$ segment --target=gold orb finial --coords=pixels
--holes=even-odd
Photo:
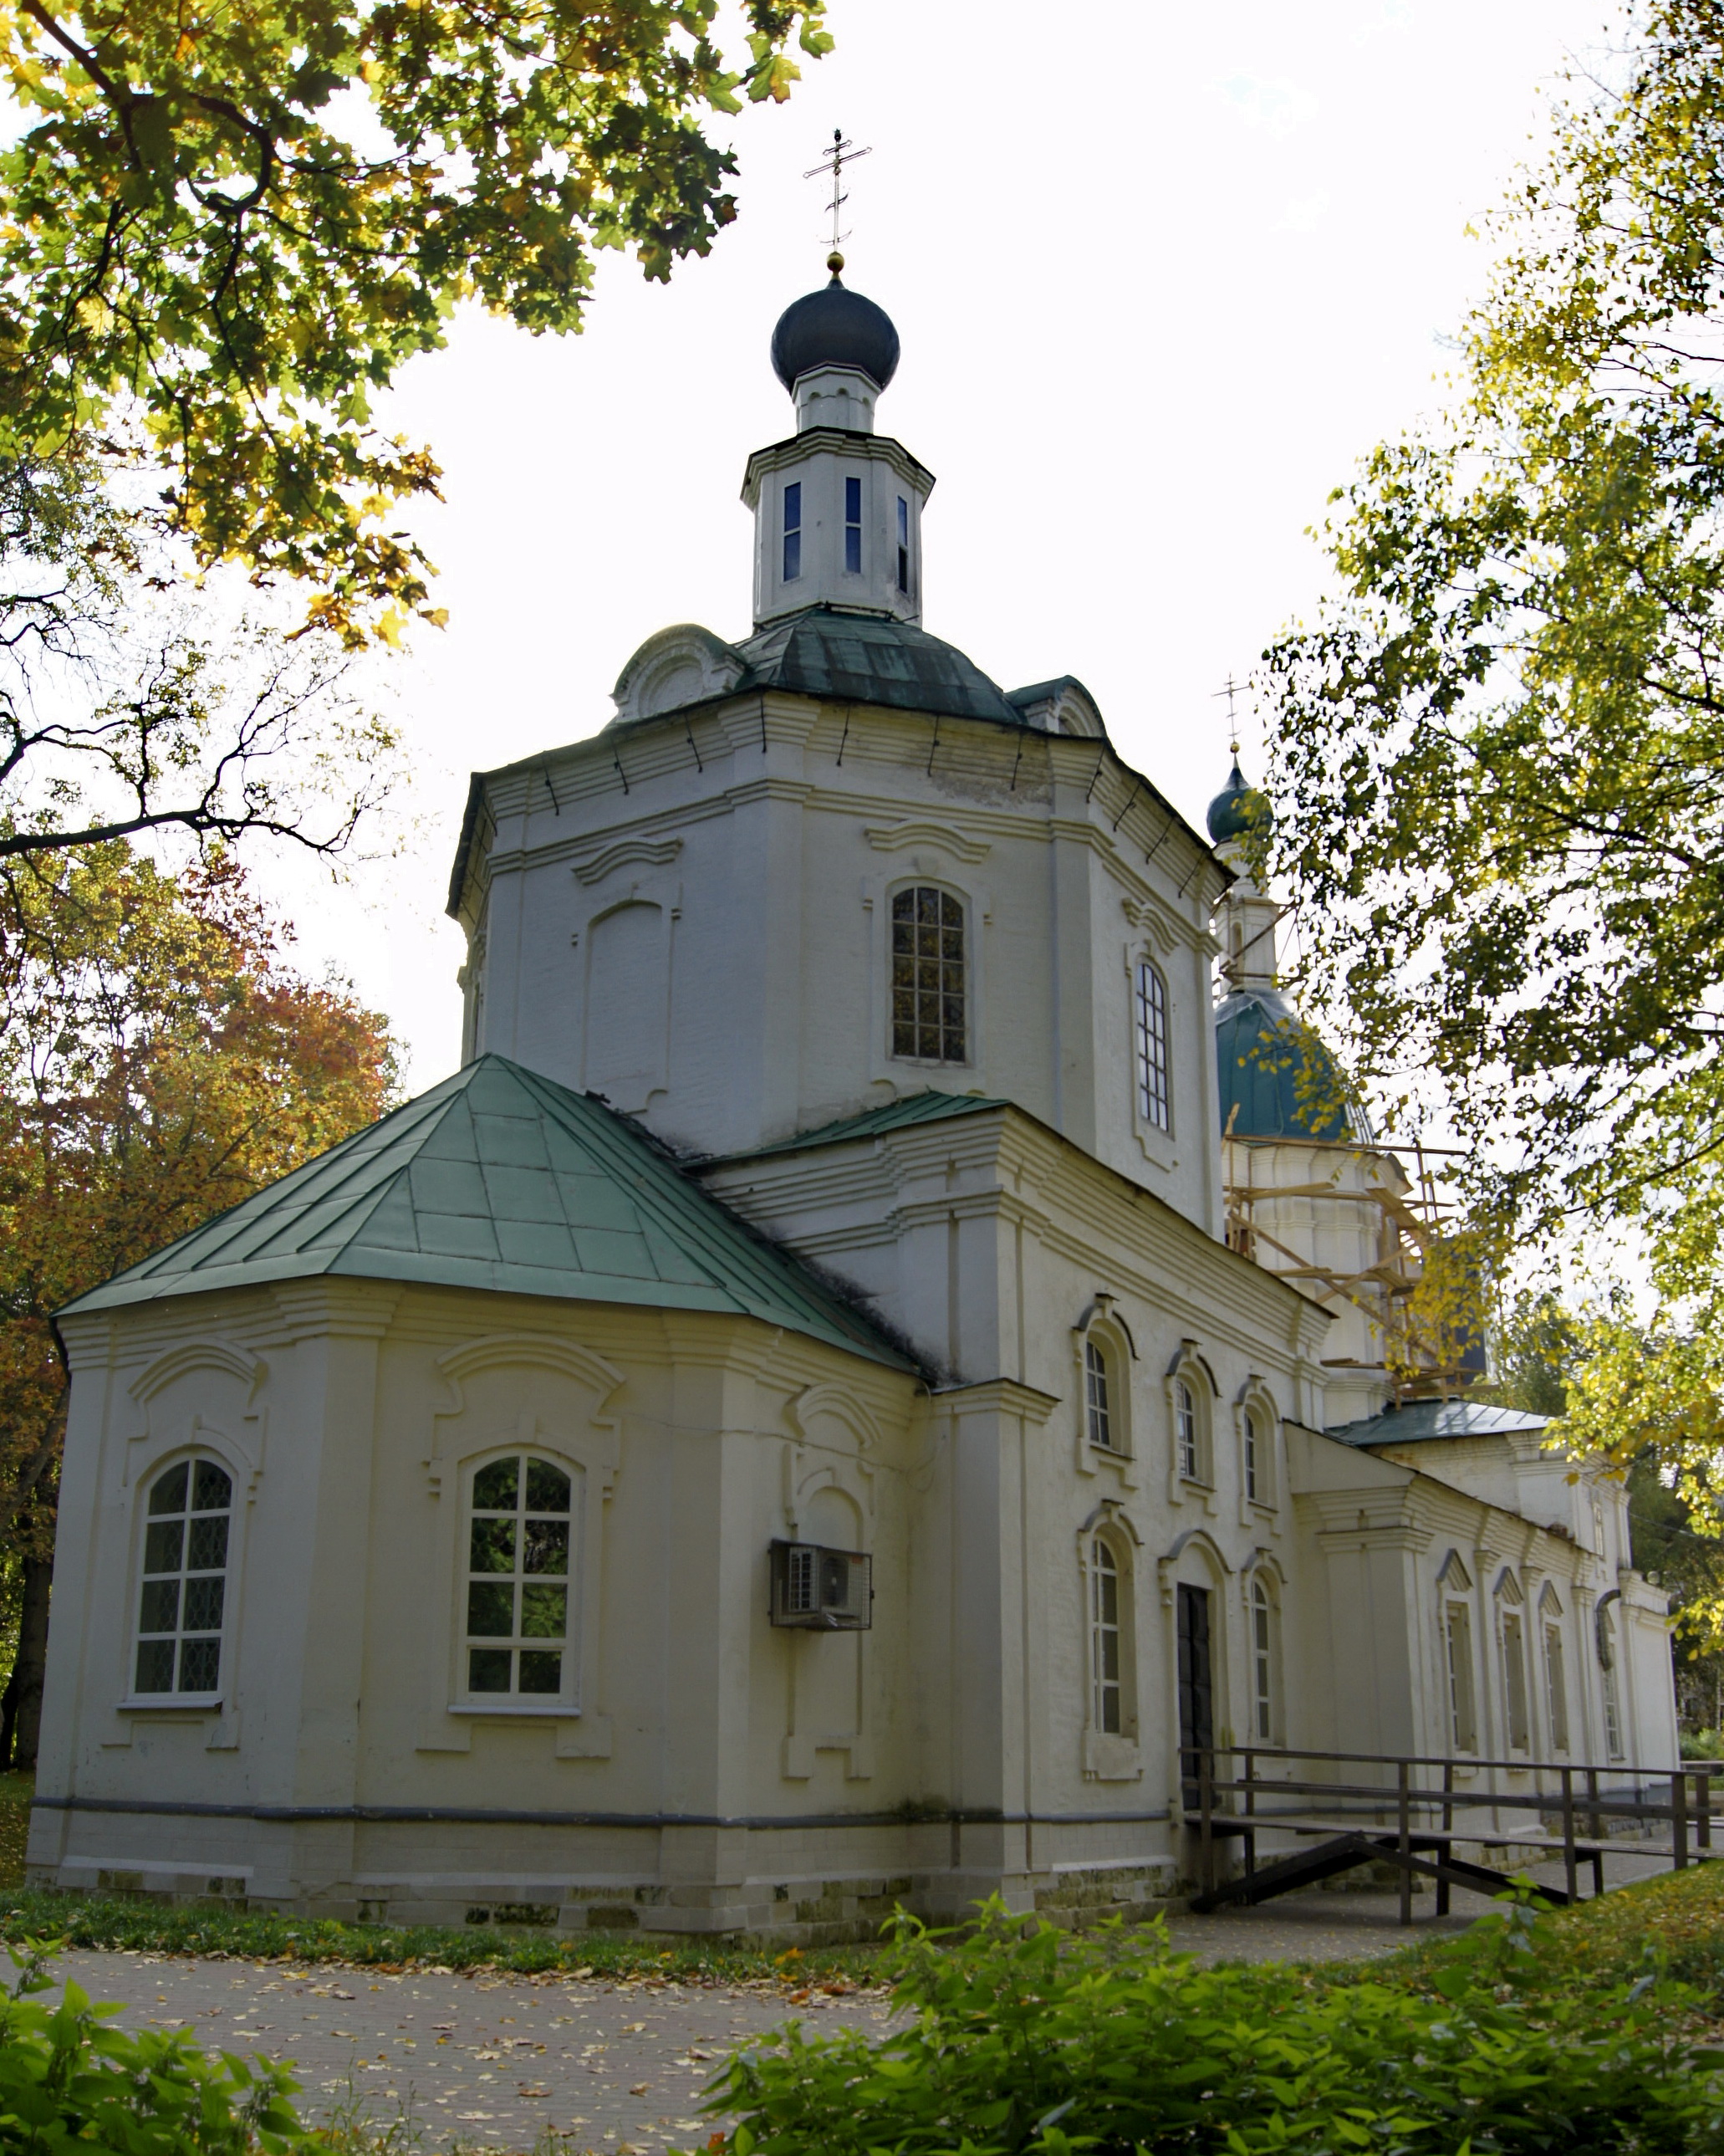
[[[844,267],[844,256],[834,248],[827,259],[827,268],[836,278]]]

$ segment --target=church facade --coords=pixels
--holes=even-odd
[[[992,1891],[1025,1909],[1133,1909],[1175,1892],[1193,1869],[1191,1748],[1255,1745],[1455,1758],[1613,1762],[1628,1774],[1671,1765],[1676,1747],[1665,1599],[1632,1571],[1620,1488],[1545,1449],[1538,1419],[1438,1396],[1391,1406],[1410,1186],[1352,1108],[1306,1096],[1264,1048],[1280,1019],[1271,905],[1249,874],[1237,773],[1200,835],[1113,748],[1095,700],[1070,676],[1008,692],[920,625],[928,471],[874,423],[899,356],[892,324],[834,273],[774,333],[795,430],[748,460],[755,629],[738,644],[687,624],[653,637],[624,667],[603,732],[474,780],[449,896],[469,938],[463,1069],[379,1124],[61,1313],[72,1381],[31,1875],[44,1884],[244,1899],[384,1918],[833,1937],[870,1929],[895,1901],[946,1917]]]

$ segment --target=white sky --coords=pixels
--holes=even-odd
[[[824,280],[821,184],[801,178],[838,126],[874,151],[851,175],[846,280],[893,315],[904,357],[878,417],[939,479],[924,526],[926,629],[960,646],[1004,688],[1070,672],[1096,695],[1116,745],[1195,821],[1226,773],[1224,706],[1212,693],[1316,596],[1321,562],[1306,532],[1359,455],[1438,400],[1446,333],[1482,287],[1486,254],[1465,228],[1492,208],[1542,118],[1540,90],[1567,54],[1598,49],[1606,0],[1243,0],[1198,10],[1097,0],[1068,16],[1021,0],[834,0],[837,48],[782,108],[753,109],[737,124],[739,222],[663,287],[608,255],[583,336],[539,341],[476,316],[404,377],[387,418],[433,447],[444,466],[447,506],[420,518],[452,623],[388,670],[414,773],[411,844],[336,890],[274,863],[266,878],[299,920],[301,962],[336,963],[401,1029],[413,1091],[435,1081],[458,1060],[459,933],[441,912],[468,774],[594,732],[613,714],[609,688],[637,644],[667,623],[694,619],[731,639],[749,632],[750,525],[737,496],[747,453],[792,429],[767,346],[782,307]]]

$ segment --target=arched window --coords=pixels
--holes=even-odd
[[[1179,1474],[1189,1480],[1199,1480],[1200,1440],[1197,1399],[1190,1385],[1182,1378],[1174,1381],[1175,1440],[1176,1460]]]
[[[1243,1417],[1244,1480],[1245,1497],[1251,1502],[1260,1502],[1263,1483],[1260,1449],[1261,1442],[1256,1415],[1248,1408]]]
[[[1597,1643],[1602,1676],[1607,1754],[1614,1759],[1624,1757],[1619,1694],[1616,1666],[1616,1644],[1614,1619],[1607,1600],[1599,1604],[1597,1614]]]
[[[1134,1035],[1138,1109],[1143,1121],[1164,1132],[1171,1131],[1171,1103],[1168,1062],[1167,1005],[1165,985],[1156,967],[1144,960],[1136,968]]]
[[[891,907],[892,1052],[896,1056],[959,1064],[967,1059],[967,1026],[964,912],[961,901],[934,886],[913,886],[896,892]]]
[[[156,1478],[148,1496],[135,1677],[136,1694],[213,1694],[219,1688],[233,1486],[228,1472],[213,1459],[200,1456],[178,1461]]]
[[[1086,1430],[1090,1443],[1111,1450],[1115,1449],[1110,1410],[1107,1361],[1102,1349],[1094,1339],[1087,1339],[1084,1345]]]
[[[1253,1582],[1251,1599],[1254,1719],[1256,1739],[1260,1743],[1272,1743],[1275,1731],[1275,1609],[1265,1583],[1260,1578]]]
[[[1497,1590],[1507,1741],[1511,1750],[1530,1750],[1531,1735],[1525,1634],[1520,1589],[1511,1573],[1505,1572]]]
[[[569,1640],[569,1582],[572,1486],[568,1471],[552,1461],[527,1455],[511,1455],[481,1465],[472,1478],[464,1630],[465,1684],[469,1695],[543,1697],[563,1691]]]
[[[1445,1601],[1444,1635],[1452,1740],[1457,1752],[1469,1753],[1476,1749],[1476,1722],[1474,1702],[1470,1608],[1466,1603],[1452,1599]]]
[[[1569,1743],[1565,1663],[1561,1605],[1552,1589],[1547,1584],[1541,1599],[1540,1608],[1543,1666],[1552,1752],[1567,1753]]]
[[[1123,1731],[1120,1578],[1117,1563],[1106,1542],[1098,1536],[1092,1542],[1090,1570],[1091,1610],[1092,1727],[1104,1734],[1118,1735]]]

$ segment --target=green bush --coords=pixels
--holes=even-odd
[[[127,2032],[105,2025],[117,2007],[95,2007],[77,1984],[67,1982],[57,2006],[35,2003],[33,1995],[51,1988],[47,1957],[51,1949],[38,1944],[8,1949],[18,1974],[11,1989],[0,1983],[0,2148],[31,2156],[57,2156],[57,2152],[114,2151],[123,2156],[286,2156],[313,2142],[288,2100],[296,2086],[284,2069],[226,2055],[214,2062],[206,2058],[189,2033],[173,2030]]]
[[[1194,2156],[1715,2156],[1724,2142],[1724,2097],[1710,2059],[1670,2035],[1672,2014],[1691,2002],[1652,1973],[1609,1999],[1547,1984],[1547,1922],[1521,1907],[1478,1928],[1424,1984],[1330,1980],[1278,1965],[1201,1969],[1171,1951],[1160,1926],[1128,1934],[1117,1928],[1073,1939],[1043,1922],[1027,1931],[996,1902],[969,1937],[931,1933],[901,1917],[891,1965],[906,2026],[874,2043],[854,2030],[809,2039],[794,2025],[763,2049],[736,2058],[711,2087],[711,2108],[740,2115],[724,2146],[734,2156],[875,2156],[875,2152],[1179,2152]]]

